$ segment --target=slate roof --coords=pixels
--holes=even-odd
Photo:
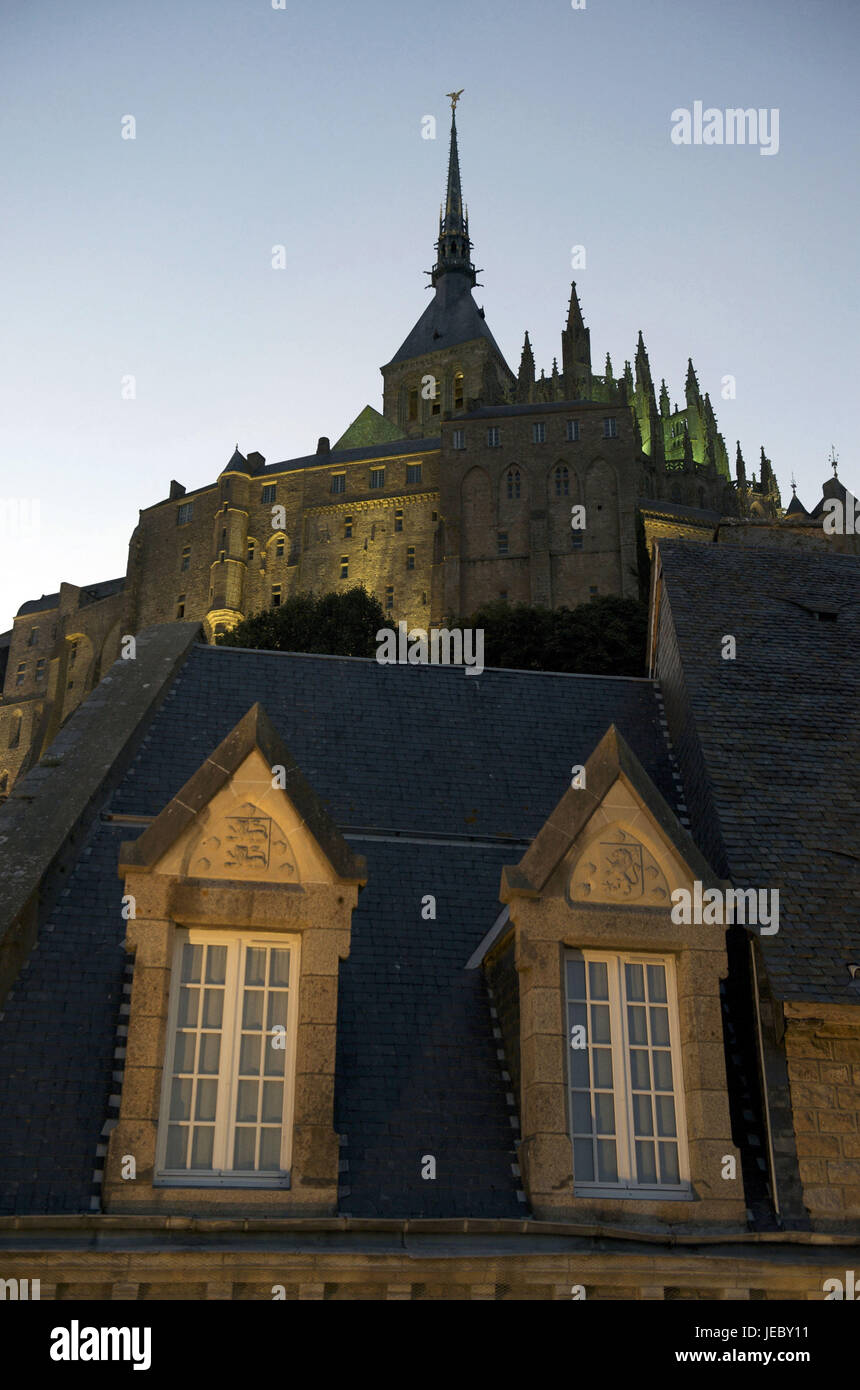
[[[568,783],[572,764],[583,763],[613,720],[673,809],[678,805],[655,686],[643,680],[487,670],[477,678],[459,668],[380,666],[375,661],[197,646],[181,668],[107,809],[115,815],[156,815],[256,700],[261,704],[353,850],[367,858],[368,881],[353,917],[351,953],[340,972],[335,1128],[346,1138],[339,1210],[353,1215],[517,1217],[527,1212],[516,1192],[514,1136],[482,975],[463,968],[498,915],[501,868],[517,861]],[[107,1112],[125,958],[117,867],[120,842],[136,835],[133,825],[97,820],[23,974],[16,983],[0,1017],[0,1213],[88,1211],[95,1154]],[[436,1181],[420,1179],[421,1159],[429,1153],[437,1159]],[[421,920],[421,898],[437,897],[436,921]]]
[[[38,599],[30,600],[21,605],[17,611],[17,617],[40,611],[53,609],[59,606],[59,592],[46,595],[44,594]]]
[[[776,993],[783,998],[860,1004],[860,985],[851,983],[847,964],[860,962],[860,721],[860,664],[856,639],[860,622],[860,559],[849,555],[767,548],[745,549],[660,540],[665,592],[673,616],[686,684],[711,785],[729,869],[736,886],[780,889],[780,931],[761,938],[769,977]],[[721,638],[729,632],[737,639],[737,660],[721,659]],[[837,614],[836,620],[820,620],[818,612]]]
[[[503,356],[486,322],[484,315],[471,296],[468,276],[449,272],[439,279],[432,299],[388,365],[421,356],[480,338],[487,339],[499,356]]]
[[[81,586],[79,604],[81,608],[121,591],[125,584],[125,575],[115,579],[99,582],[86,586]],[[17,617],[41,611],[54,609],[59,606],[60,593],[47,594],[38,599],[27,601],[18,608]]]
[[[333,465],[372,459],[411,455],[437,450],[441,447],[441,437],[429,437],[420,439],[408,439],[340,450],[334,449],[326,453],[317,453],[268,465],[261,472],[259,476],[296,471],[309,467]]]

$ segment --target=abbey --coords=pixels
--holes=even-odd
[[[617,375],[608,353],[601,373],[593,369],[591,343],[574,283],[557,358],[539,375],[527,332],[516,372],[508,364],[472,294],[478,280],[462,193],[456,120],[452,110],[447,183],[431,277],[432,299],[383,369],[383,410],[367,405],[333,446],[322,436],[314,454],[268,464],[260,452],[235,450],[212,482],[190,491],[174,480],[166,497],[143,508],[130,542],[126,576],[83,587],[70,584],[21,606],[11,631],[0,636],[0,677],[6,671],[0,710],[0,798],[49,747],[59,729],[119,655],[121,638],[159,623],[200,620],[209,642],[253,612],[279,605],[293,592],[339,590],[362,582],[381,602],[388,620],[419,627],[466,621],[487,600],[573,607],[599,595],[639,596],[645,586],[646,554],[658,537],[754,543],[782,541],[780,495],[770,461],[761,449],[759,474],[749,476],[738,444],[734,480],[712,403],[688,361],[682,404],[672,403],[665,380],[657,387],[641,331],[633,357]],[[821,541],[820,502],[811,519],[794,498],[790,540]],[[840,498],[846,489],[831,479],[831,493]]]

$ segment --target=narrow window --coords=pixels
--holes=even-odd
[[[183,618],[185,613],[185,594],[179,594],[177,601],[177,611],[176,616],[178,620]]]
[[[31,628],[27,644],[29,646],[34,646],[38,640],[38,627],[36,626]]]
[[[222,549],[219,553],[219,562],[222,563],[225,561],[225,556],[226,552]]]
[[[389,611],[393,610],[394,600],[394,591],[393,586],[387,586],[385,592],[385,610]]]
[[[418,388],[409,389],[408,398],[408,419],[410,422],[418,419]]]
[[[188,570],[190,566],[190,561],[191,547],[187,545],[182,548],[181,557],[180,570],[184,572]]]
[[[254,559],[255,555],[255,540],[249,539],[247,543],[247,563],[251,563]]]
[[[44,658],[42,658],[36,661],[36,667],[35,678],[37,683],[44,680],[45,672],[45,666],[46,662]]]
[[[598,596],[598,588],[595,584],[589,587],[589,599],[592,600]]]
[[[276,558],[283,558],[285,551],[285,543],[283,538],[278,538],[276,542],[275,552]]]
[[[261,501],[264,504],[270,504],[276,502],[277,489],[277,485],[273,483],[262,486]]]
[[[580,425],[578,420],[568,420],[566,423],[566,438],[567,442],[577,442],[580,438]]]
[[[566,961],[567,1017],[567,1048],[575,1194],[604,1188],[655,1192],[680,1189],[687,1181],[679,1033],[671,958],[572,951]]]
[[[434,523],[438,521],[438,515],[437,511],[432,511],[431,515],[431,519]]]
[[[508,533],[505,531],[501,531],[497,533],[497,554],[504,555],[508,553]]]
[[[272,586],[271,606],[274,608],[281,606],[282,592],[282,587],[279,583]]]
[[[21,732],[23,720],[23,713],[19,710],[14,713],[10,723],[8,743],[8,748],[13,749],[18,747],[20,743]]]
[[[347,516],[344,520],[344,538],[347,539],[352,538],[353,532],[353,516]]]
[[[75,665],[78,649],[78,641],[75,640],[71,643],[69,657],[69,665]]]
[[[9,773],[4,771],[0,777],[0,797],[4,798],[8,795],[9,779]]]
[[[534,422],[532,428],[533,443],[544,443],[546,438],[546,427],[544,422]]]
[[[414,570],[415,566],[415,548],[411,546],[407,548],[406,565],[407,570]]]
[[[23,686],[26,673],[26,662],[18,664],[16,672],[16,679],[15,683],[17,687]]]
[[[521,477],[519,469],[509,469],[506,476],[507,497],[510,499],[519,499],[521,495]]]
[[[222,932],[216,937],[192,930],[177,933],[177,949],[172,978],[168,1055],[163,1084],[157,1158],[158,1175],[169,1182],[228,1182],[287,1185],[290,1161],[290,1114],[295,1045],[295,1001],[293,995],[298,947],[264,933],[245,940]]]
[[[370,486],[371,490],[378,490],[383,488],[385,483],[385,467],[378,467],[370,469]]]
[[[464,377],[462,372],[455,373],[453,388],[453,401],[455,410],[459,410],[463,409],[464,403]]]
[[[407,465],[406,472],[406,483],[409,484],[421,483],[422,479],[422,465],[419,461],[419,463]]]
[[[617,437],[617,424],[616,417],[607,417],[603,419],[603,434],[605,438],[613,438]]]
[[[501,443],[501,432],[499,427],[489,427],[487,431],[487,443],[488,447],[500,447]]]
[[[346,472],[341,472],[332,474],[330,491],[334,494],[340,494],[345,492],[346,488]]]
[[[402,532],[403,528],[403,513],[402,509],[395,509],[395,517],[394,526],[395,532]]]
[[[584,547],[584,532],[581,530],[571,530],[571,550],[582,550]]]
[[[555,496],[569,496],[569,473],[566,466],[560,466],[555,469]]]
[[[342,556],[340,563],[340,578],[344,579],[348,578],[348,567],[349,565],[348,556]]]
[[[458,450],[465,449],[466,445],[465,438],[465,430],[461,429],[455,429],[453,432],[453,439],[452,444],[454,449]]]

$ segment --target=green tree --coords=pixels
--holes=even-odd
[[[562,608],[554,610],[522,604],[512,605],[499,601],[485,605],[473,614],[466,625],[484,630],[484,662],[486,666],[531,670],[545,670],[606,675],[643,676],[645,672],[648,608],[643,602],[612,596],[602,596],[572,609]]]
[[[355,586],[343,592],[330,592],[321,596],[305,593],[294,594],[280,606],[259,612],[243,620],[230,632],[217,637],[216,645],[296,652],[372,657],[377,650],[376,632],[386,624],[381,604],[362,586]]]

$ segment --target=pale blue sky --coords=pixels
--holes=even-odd
[[[792,470],[804,501],[818,497],[831,442],[840,450],[842,480],[860,493],[854,451],[858,365],[858,73],[860,6],[853,0],[591,0],[578,12],[566,0],[288,1],[281,11],[268,0],[80,0],[4,0],[0,12],[0,147],[5,205],[0,242],[4,278],[0,394],[0,498],[36,498],[41,503],[41,535],[1,538],[0,631],[23,600],[57,588],[61,579],[82,584],[122,574],[138,509],[165,497],[171,477],[193,489],[215,478],[237,442],[272,462],[314,450],[320,433],[335,439],[366,402],[381,407],[380,365],[391,357],[423,309],[447,154],[447,90],[465,88],[458,114],[463,180],[488,323],[514,369],[528,327],[539,366],[550,367],[567,310],[571,245],[585,245],[588,267],[575,273],[598,370],[608,349],[619,372],[642,327],[655,376],[681,401],[688,354],[712,397],[731,455],[739,437],[752,471],[764,442],[788,502]],[[674,146],[669,113],[698,99],[707,106],[779,108],[780,150],[768,158],[752,147]],[[737,400],[720,400],[720,379],[736,376]],[[438,139],[420,138],[426,114],[438,117]],[[286,246],[287,269],[271,269],[271,247]],[[137,139],[121,139],[121,119],[135,116]],[[136,376],[136,400],[120,397],[125,374]]]

